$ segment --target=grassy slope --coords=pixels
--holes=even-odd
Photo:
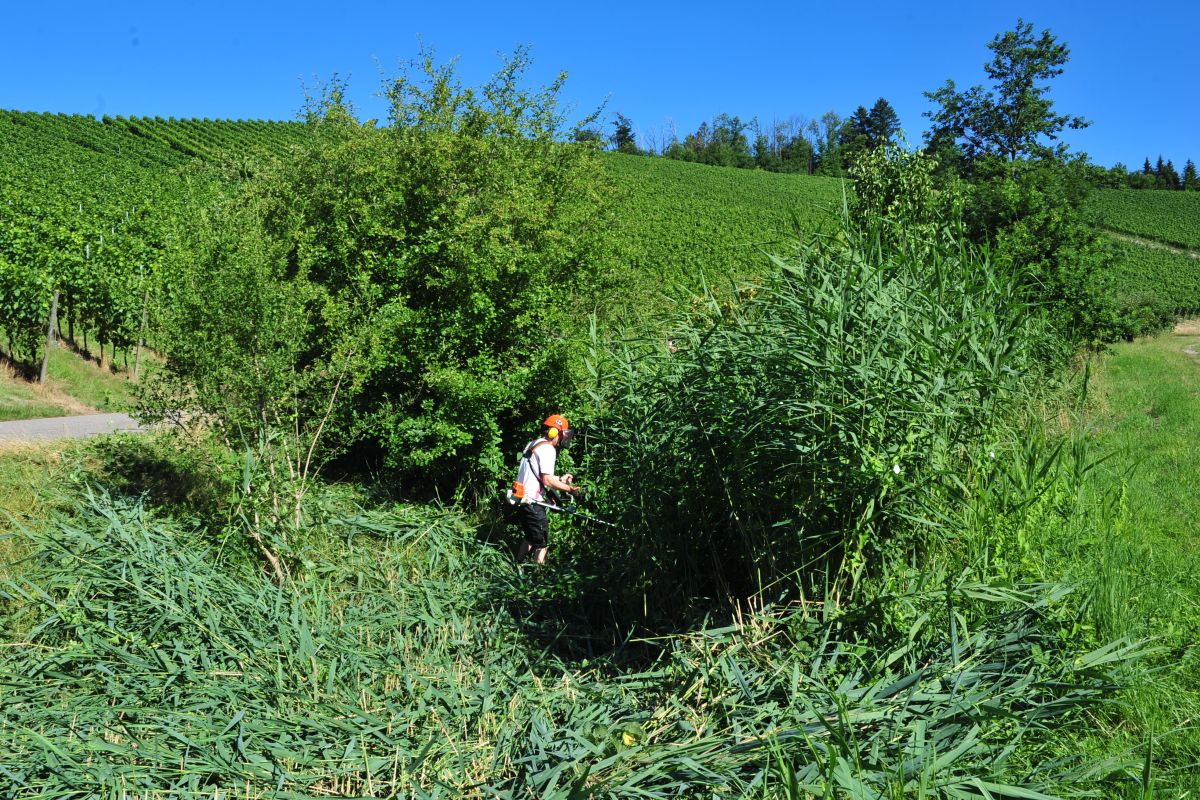
[[[60,347],[51,351],[47,386],[41,386],[34,381],[30,381],[8,369],[0,372],[0,421],[127,410],[133,406],[131,375],[123,369],[115,371],[107,367],[102,368],[93,361],[84,359],[69,348]]]
[[[28,552],[28,547],[8,537],[16,526],[32,520],[46,519],[49,514],[51,487],[61,479],[63,471],[69,468],[63,458],[63,452],[78,445],[67,442],[11,444],[0,445],[0,508],[4,512],[0,517],[0,581],[16,577],[24,571],[19,565],[14,570],[14,564]]]
[[[1155,671],[1145,676],[1122,700],[1122,714],[1098,731],[1094,747],[1111,750],[1137,746],[1154,736],[1160,785],[1174,785],[1179,791],[1200,789],[1194,765],[1200,760],[1200,733],[1193,722],[1200,714],[1200,655],[1195,646],[1200,637],[1200,543],[1195,536],[1200,504],[1195,488],[1200,479],[1200,356],[1200,324],[1192,323],[1158,337],[1117,345],[1097,361],[1090,408],[1077,425],[1099,453],[1111,455],[1098,469],[1098,483],[1122,493],[1117,537],[1069,557],[1065,569],[1094,590],[1092,601],[1110,634],[1153,639],[1164,649],[1151,663]]]

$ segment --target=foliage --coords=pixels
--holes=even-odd
[[[1032,24],[1018,19],[1015,29],[996,36],[987,46],[995,54],[983,68],[994,85],[994,91],[977,85],[963,93],[958,91],[953,80],[948,80],[942,88],[924,95],[941,107],[935,111],[926,113],[932,124],[927,136],[931,149],[959,148],[969,165],[991,155],[1011,162],[1023,158],[1064,158],[1066,151],[1064,142],[1050,148],[1045,142],[1057,140],[1063,130],[1084,128],[1089,124],[1083,118],[1055,113],[1046,82],[1062,73],[1070,51],[1047,30],[1035,38]]]
[[[841,144],[847,164],[853,165],[859,154],[883,147],[894,145],[896,137],[900,132],[900,123],[898,115],[889,103],[881,96],[869,111],[861,104],[846,121],[840,134]]]
[[[695,133],[687,134],[683,142],[673,142],[663,155],[670,158],[718,166],[749,168],[753,162],[750,142],[746,133],[752,125],[735,116],[723,113],[716,116],[711,123],[703,121]]]
[[[1117,241],[1112,244],[1115,253],[1109,275],[1114,299],[1126,328],[1123,333],[1126,338],[1154,333],[1170,327],[1178,317],[1193,314],[1200,309],[1200,259],[1163,248],[1149,247],[1133,243]]]
[[[631,155],[636,155],[640,153],[634,134],[632,121],[621,113],[617,113],[613,122],[614,130],[611,140],[612,147],[618,152]]]
[[[851,222],[858,230],[875,232],[888,247],[903,246],[908,243],[922,243],[934,238],[949,224],[954,225],[962,219],[962,187],[954,184],[939,188],[935,179],[936,161],[927,155],[885,145],[868,151],[859,156],[850,172],[854,190],[848,208]]]
[[[595,150],[584,144],[567,143],[557,100],[563,79],[541,90],[522,87],[529,56],[521,49],[482,88],[461,87],[451,65],[439,66],[429,52],[384,85],[393,117],[390,128],[313,122],[326,133],[277,169],[263,171],[209,227],[179,264],[175,301],[163,316],[171,389],[151,399],[159,412],[193,407],[223,428],[231,445],[251,454],[256,470],[303,485],[325,460],[355,445],[354,458],[400,476],[404,493],[427,497],[465,491],[490,493],[506,466],[500,443],[567,394],[571,335],[580,328],[575,303],[606,277],[597,267],[606,229]],[[281,449],[289,455],[276,465],[268,455]],[[340,109],[333,100],[315,109]]]
[[[1108,284],[1110,254],[1099,233],[1086,223],[1080,208],[1089,189],[1079,162],[1025,161],[1006,163],[988,159],[977,164],[977,179],[971,183],[963,210],[970,235],[978,242],[990,242],[998,262],[1013,272],[1031,289],[1037,301],[1063,333],[1081,345],[1113,340],[1122,330]]]
[[[269,205],[257,191],[250,189],[226,207],[213,209],[177,235],[180,243],[171,274],[172,302],[161,309],[157,327],[167,360],[141,397],[142,414],[151,419],[174,419],[189,427],[214,429],[229,451],[242,453],[243,473],[240,489],[245,530],[259,545],[280,581],[286,570],[276,553],[302,524],[302,499],[331,452],[326,442],[330,419],[339,402],[360,390],[364,350],[377,323],[367,308],[336,303],[308,272],[287,262],[283,245],[261,234]],[[263,540],[264,530],[274,542]]]
[[[9,304],[0,309],[0,325],[8,334],[9,355],[30,363],[38,361],[39,342],[44,341],[53,291],[60,290],[59,317],[61,335],[85,354],[115,361],[119,349],[128,352],[139,338],[144,304],[155,285],[164,253],[172,247],[167,234],[188,197],[207,197],[219,183],[242,178],[289,148],[304,134],[304,127],[287,123],[103,118],[2,111],[0,115],[0,262],[10,266],[0,278],[0,289]]]

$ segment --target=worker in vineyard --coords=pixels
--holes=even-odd
[[[548,545],[548,515],[545,503],[554,501],[554,491],[577,496],[582,490],[573,484],[574,478],[568,473],[560,477],[555,474],[555,465],[559,449],[565,447],[574,435],[566,418],[560,414],[550,414],[542,424],[539,437],[529,443],[523,451],[518,475],[509,494],[509,501],[516,505],[516,516],[524,537],[517,551],[517,563],[522,562],[532,553],[537,564],[544,564]]]

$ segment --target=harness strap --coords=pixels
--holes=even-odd
[[[544,483],[540,466],[540,458],[536,451],[538,446],[542,444],[549,444],[551,440],[540,438],[530,444],[523,453],[523,459],[529,464],[530,469],[534,469],[534,473],[542,490],[543,497],[549,491]],[[537,468],[535,469],[531,458],[537,458]]]

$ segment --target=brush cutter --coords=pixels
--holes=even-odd
[[[542,501],[534,501],[533,504],[546,508],[551,511],[567,514],[589,522],[609,527],[618,527],[614,524],[576,510],[574,505],[564,506]]]

